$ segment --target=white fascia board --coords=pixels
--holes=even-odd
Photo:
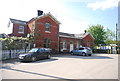
[[[78,39],[82,39],[80,38],[72,37],[61,35],[58,36],[60,37],[71,38]]]

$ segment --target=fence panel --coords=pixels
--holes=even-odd
[[[4,60],[5,59],[9,59],[10,57],[10,51],[8,50],[2,50],[2,59]]]
[[[19,54],[20,53],[24,53],[26,51],[23,49],[19,49],[15,50],[10,50],[12,51],[8,50],[2,50],[2,60],[10,59],[15,58],[17,58]]]

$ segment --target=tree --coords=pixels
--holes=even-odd
[[[104,44],[106,43],[104,42],[106,39],[106,32],[103,26],[102,26],[98,24],[96,25],[88,26],[90,27],[86,30],[91,33],[95,39],[94,41],[95,45]]]
[[[107,45],[112,44],[116,44],[115,37],[115,33],[109,29],[107,27],[106,34],[106,38],[105,42]]]

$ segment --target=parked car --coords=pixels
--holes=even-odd
[[[92,49],[88,47],[78,47],[80,48],[76,48],[76,49],[71,51],[71,54],[76,55],[91,56],[92,54]]]
[[[31,49],[29,52],[22,54],[24,53],[18,55],[20,56],[18,57],[20,61],[35,61],[40,59],[49,58],[50,58],[51,49],[47,48],[35,48]]]

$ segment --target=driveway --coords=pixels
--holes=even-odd
[[[22,63],[18,61],[14,62],[9,62],[3,63],[2,74],[3,79],[118,79],[118,55],[116,54],[94,54],[93,56],[86,57],[84,56],[63,55],[55,55],[51,57],[51,59],[40,60],[35,62],[22,62]]]

